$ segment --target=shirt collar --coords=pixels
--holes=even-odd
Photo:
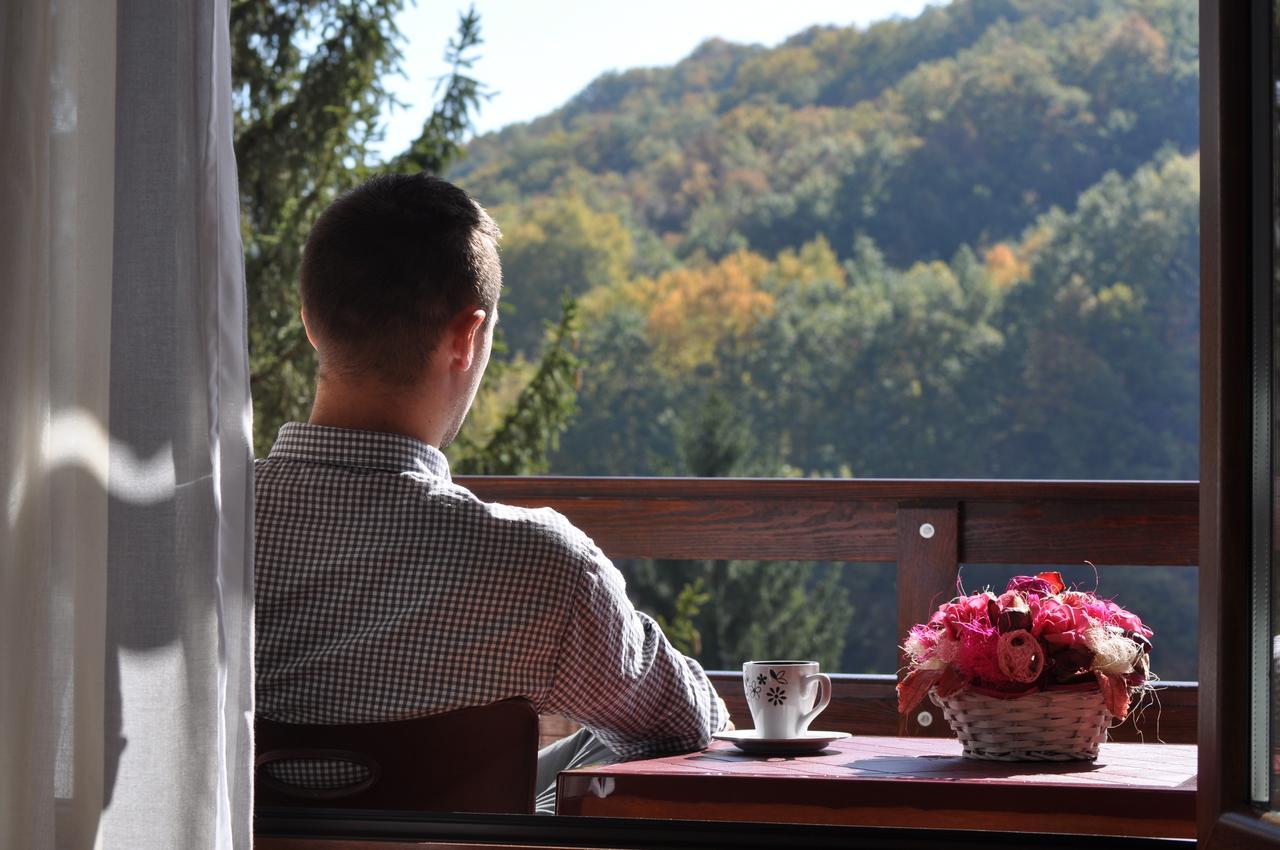
[[[437,448],[413,438],[398,434],[338,428],[291,422],[283,425],[270,452],[270,457],[350,467],[376,469],[397,472],[417,472],[450,481],[451,476],[447,458]]]

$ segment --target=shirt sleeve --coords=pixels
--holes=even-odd
[[[601,741],[622,758],[631,759],[698,750],[708,745],[712,734],[724,727],[727,718],[716,692],[698,662],[675,651],[655,621],[634,608],[625,593],[625,582],[616,567],[593,544],[585,554],[583,569],[565,627],[556,675],[545,708],[563,714],[593,730]]]

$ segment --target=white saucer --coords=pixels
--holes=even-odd
[[[757,730],[749,729],[729,732],[720,732],[713,735],[715,739],[730,742],[746,753],[760,755],[791,755],[818,752],[826,748],[833,742],[851,737],[849,733],[829,731],[808,731],[795,738],[761,738]]]

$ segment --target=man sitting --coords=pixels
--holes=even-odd
[[[485,503],[452,480],[443,448],[458,434],[489,360],[501,283],[497,225],[472,198],[446,181],[424,175],[376,177],[335,201],[317,220],[305,247],[301,275],[303,322],[319,358],[319,378],[309,423],[286,423],[268,457],[256,466],[256,709],[267,719],[302,723],[382,722],[525,696],[543,713],[561,713],[582,723],[585,730],[539,753],[539,811],[552,811],[555,774],[568,766],[700,749],[728,720],[722,703],[697,662],[675,651],[653,620],[630,605],[620,573],[589,538],[556,512]]]

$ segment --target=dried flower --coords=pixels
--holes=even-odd
[[[1129,709],[1129,690],[1144,686],[1148,679],[1151,630],[1133,613],[1108,600],[1087,592],[1068,590],[1057,572],[1012,578],[1000,596],[988,591],[957,598],[940,606],[927,623],[912,627],[902,646],[909,660],[908,672],[899,686],[899,709],[906,714],[931,690],[951,692],[974,687],[985,693],[1013,697],[1035,690],[1096,679],[1112,714],[1122,720]]]

